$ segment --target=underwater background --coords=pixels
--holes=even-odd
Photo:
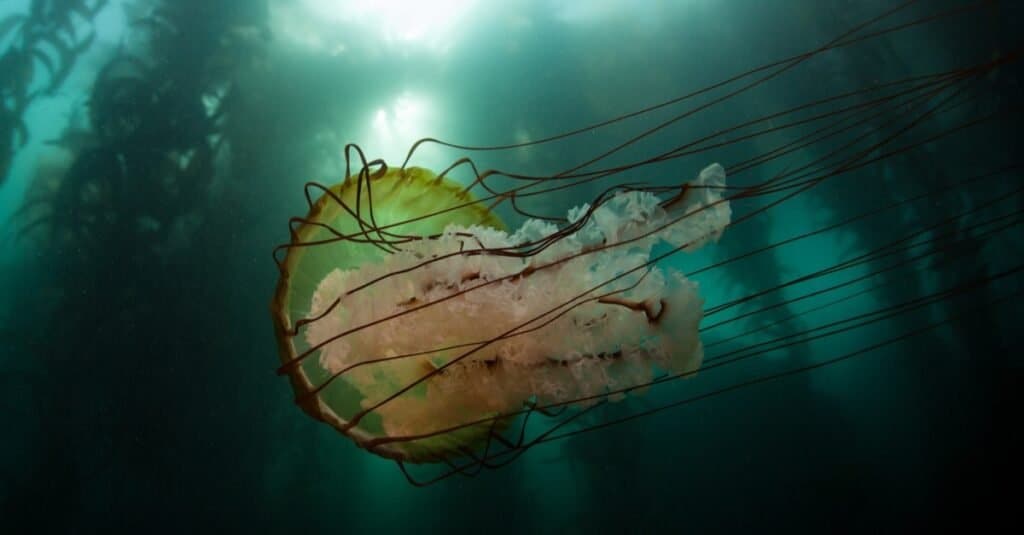
[[[810,531],[903,532],[991,520],[1013,513],[1000,505],[1020,482],[1021,302],[1020,59],[1024,2],[844,0],[548,0],[407,2],[358,0],[1,0],[0,5],[0,425],[0,520],[14,532],[172,531],[509,533]],[[613,155],[616,162],[634,161],[715,131],[834,95],[910,77],[986,64],[985,70],[914,138],[874,117],[870,131],[910,146],[727,230],[717,244],[666,262],[697,280],[708,312],[725,303],[732,322],[702,335],[708,353],[786,339],[776,349],[610,405],[569,429],[599,428],[533,447],[509,466],[418,488],[391,461],[370,454],[296,407],[288,381],[274,373],[280,362],[268,307],[279,274],[270,253],[288,239],[288,218],[305,214],[304,183],[342,181],[346,142],[398,166],[415,140],[427,136],[473,146],[524,143],[596,123],[704,88],[745,71],[821,47],[851,28],[905,4],[874,28],[892,30],[815,56],[784,75],[727,98],[701,94],[686,106],[708,108]],[[543,174],[573,166],[680,112],[661,111],[561,144],[472,154],[480,166]],[[716,147],[620,178],[668,185],[687,181],[711,162],[745,161],[813,129],[800,126]],[[749,309],[761,291],[871,251],[910,231],[942,245],[923,258],[904,248],[843,273],[785,287],[791,302]],[[598,188],[529,200],[529,208],[558,214],[591,200]],[[751,171],[763,179],[829,151],[828,144],[811,146]],[[416,153],[415,164],[440,170],[467,151],[429,145]],[[829,232],[719,266],[717,262],[831,224]],[[810,329],[881,311],[883,315],[819,339]],[[814,293],[840,279],[849,300]],[[734,204],[734,220],[765,204]],[[896,206],[880,217],[858,217],[888,204]],[[642,414],[606,428],[601,422]]]

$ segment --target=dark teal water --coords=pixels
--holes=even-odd
[[[427,8],[413,2],[181,1],[69,2],[16,0],[0,4],[0,139],[5,176],[0,185],[0,509],[5,532],[202,531],[396,533],[922,531],[1010,515],[1001,505],[1020,481],[1019,449],[1021,240],[1020,107],[1021,4],[1015,1],[971,2],[956,0],[882,1],[745,0],[448,2]],[[346,142],[398,166],[413,142],[425,135],[472,146],[524,143],[587,126],[705,88],[751,69],[818,49],[838,38],[841,46],[740,79],[665,108],[560,142],[484,153],[426,146],[412,163],[439,169],[468,154],[481,166],[548,176],[636,139],[592,168],[637,162],[747,121],[766,119],[696,145],[700,152],[630,170],[603,183],[525,200],[522,207],[534,213],[561,214],[615,183],[680,184],[714,161],[725,164],[731,184],[744,189],[808,165],[809,176],[829,179],[782,202],[785,190],[733,200],[735,226],[699,254],[670,256],[662,265],[693,274],[706,301],[703,338],[708,364],[745,357],[588,413],[507,466],[417,489],[392,462],[376,457],[296,408],[288,381],[274,374],[279,362],[268,306],[278,275],[270,251],[288,240],[288,217],[304,215],[303,183],[341,181]],[[827,124],[810,118],[849,107],[849,130],[802,146]],[[953,84],[876,101],[944,73]],[[529,428],[534,438],[557,422],[540,419]],[[788,115],[784,110],[858,91]],[[522,219],[504,205],[497,211],[514,224]],[[637,134],[666,121],[673,122],[647,137]]]

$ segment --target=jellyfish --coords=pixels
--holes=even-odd
[[[303,408],[384,456],[412,462],[438,461],[476,447],[528,401],[545,405],[592,402],[649,383],[657,371],[685,374],[698,368],[703,354],[697,330],[702,303],[695,285],[676,270],[661,270],[651,257],[658,241],[685,252],[719,238],[730,218],[728,201],[721,197],[726,175],[720,164],[709,165],[672,197],[661,198],[646,190],[615,190],[594,205],[571,209],[562,228],[546,220],[528,219],[512,233],[495,214],[480,205],[464,187],[422,168],[388,168],[383,162],[326,191],[294,233],[299,243],[336,243],[332,246],[290,248],[274,304],[282,349],[295,389],[303,394]],[[388,443],[386,437],[432,435],[412,440]],[[438,425],[461,429],[432,436]],[[416,216],[437,209],[444,214],[421,220]],[[316,349],[318,358],[304,358]],[[372,408],[376,418],[364,416]]]
[[[291,220],[289,241],[274,252],[281,273],[271,307],[282,363],[277,372],[290,378],[298,406],[371,452],[396,461],[414,485],[511,463],[531,447],[635,419],[726,392],[843,362],[962,322],[1016,296],[984,290],[1020,284],[1016,257],[994,269],[977,269],[979,242],[1004,238],[1020,224],[1019,164],[1011,157],[972,169],[957,169],[922,188],[903,188],[892,176],[980,127],[991,128],[1008,114],[993,84],[1000,69],[1019,60],[1015,52],[821,95],[748,119],[738,119],[693,138],[664,140],[663,134],[781,78],[805,76],[807,65],[833,51],[959,15],[965,7],[897,19],[910,2],[890,8],[809,51],[739,73],[720,82],[611,119],[540,139],[507,145],[474,146],[427,137],[413,144],[401,165],[367,158],[356,144],[345,147],[345,178],[335,185],[306,184],[307,215]],[[854,225],[889,233],[878,243],[792,276],[771,277],[763,288],[708,304],[702,276],[733,271],[752,257],[777,254],[792,243],[848,239]],[[627,133],[625,142],[594,148],[571,165],[538,173],[477,166],[483,157],[526,149],[540,150],[609,129]],[[635,399],[694,377],[749,365],[750,375],[596,424],[584,418],[600,407]],[[763,243],[738,244],[733,238],[772,221],[802,216],[800,208],[824,200],[839,217]],[[765,371],[751,364],[799,345],[844,340],[852,334],[856,343],[819,358]],[[412,164],[426,145],[464,152],[438,173]],[[726,257],[683,272],[678,260],[706,248],[727,248]],[[525,206],[560,195],[580,201],[560,213]],[[410,477],[405,464],[437,464],[444,471],[424,481]],[[653,179],[649,175],[669,164],[687,171]],[[875,199],[849,212],[843,201],[854,196]],[[986,192],[965,203],[950,201],[966,190]],[[936,279],[923,282],[922,266],[936,270]],[[882,289],[896,301],[882,304],[876,297]],[[630,131],[630,121],[639,117],[651,120]],[[871,329],[878,325],[899,325],[892,333]],[[743,273],[753,281],[765,273]]]

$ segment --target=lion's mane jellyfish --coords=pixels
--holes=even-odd
[[[360,173],[324,192],[294,231],[295,244],[285,258],[274,305],[282,357],[304,409],[378,454],[405,462],[441,461],[483,448],[525,405],[562,406],[616,399],[651,382],[658,373],[686,374],[698,370],[703,354],[698,332],[703,303],[696,285],[677,271],[652,264],[652,250],[661,241],[673,250],[690,251],[718,238],[730,221],[729,202],[722,197],[726,171],[718,164],[709,165],[675,194],[663,198],[644,190],[613,189],[594,203],[570,209],[563,225],[531,218],[512,231],[459,184],[421,168],[380,167],[365,166]]]

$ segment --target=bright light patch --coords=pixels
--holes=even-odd
[[[400,164],[412,144],[420,138],[429,136],[438,129],[439,114],[432,102],[425,97],[408,92],[404,92],[398,96],[388,105],[375,109],[372,113],[369,130],[366,135],[359,138],[367,140],[360,144],[368,155],[372,154],[374,158],[380,157],[392,164]],[[417,165],[423,165],[422,161]]]
[[[398,46],[415,44],[438,52],[444,52],[450,49],[459,34],[458,26],[463,23],[477,0],[437,0],[430,2],[415,0],[300,0],[301,15],[293,12],[289,14],[292,29],[297,31],[299,26],[304,26],[303,31],[287,32],[290,36],[300,38],[307,45],[323,45],[327,37],[323,35],[311,35],[311,33],[332,33],[328,27],[335,30],[341,29],[352,35],[359,34],[370,35],[387,44]],[[310,21],[305,24],[297,24],[295,19]]]

